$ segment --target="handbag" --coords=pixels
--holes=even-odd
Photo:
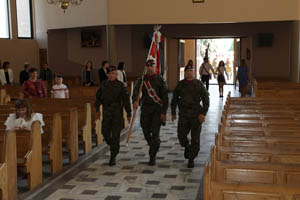
[[[212,79],[211,72],[210,74],[204,66],[204,64],[202,64],[203,66],[201,70],[202,73],[203,68],[206,72],[207,73],[209,74],[209,79],[211,80]]]

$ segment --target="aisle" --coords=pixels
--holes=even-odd
[[[210,93],[211,105],[202,129],[200,153],[195,162],[195,168],[191,169],[187,168],[187,161],[183,156],[183,148],[179,145],[177,137],[177,124],[170,121],[171,115],[169,108],[167,125],[161,129],[161,146],[160,151],[157,156],[157,165],[153,167],[147,165],[148,161],[148,146],[147,146],[137,119],[135,131],[128,147],[125,146],[125,140],[121,144],[120,153],[117,158],[117,165],[113,167],[109,167],[107,163],[110,155],[106,148],[93,153],[90,157],[78,164],[44,187],[37,194],[31,195],[29,199],[66,200],[98,200],[102,199],[107,200],[143,200],[147,199],[190,200],[200,199],[202,195],[200,185],[202,181],[203,172],[205,164],[209,157],[209,150],[211,145],[214,144],[214,137],[217,129],[225,99],[220,99],[217,90],[217,86],[210,86]],[[229,91],[236,93],[232,86],[226,86],[224,95]]]

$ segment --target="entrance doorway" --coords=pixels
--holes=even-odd
[[[227,78],[225,74],[226,82],[228,84],[232,84],[234,83],[235,71],[234,67],[235,59],[235,39],[233,38],[222,38],[218,39],[197,39],[196,42],[196,63],[197,63],[196,67],[197,75],[198,80],[200,77],[199,70],[205,56],[205,52],[206,52],[208,45],[209,47],[208,52],[209,62],[213,67],[214,71],[216,72],[218,65],[220,61],[224,61],[226,70],[228,75]],[[210,84],[218,84],[217,79],[212,76],[212,79],[210,80]]]
[[[234,84],[236,75],[237,68],[235,67],[239,65],[240,55],[240,38],[214,38],[212,39],[178,39],[178,51],[179,49],[178,56],[178,62],[180,71],[179,72],[179,80],[182,80],[184,77],[184,68],[188,61],[188,60],[192,60],[194,62],[195,70],[195,77],[200,80],[199,70],[204,58],[207,47],[209,46],[208,52],[209,62],[213,67],[215,72],[218,64],[222,59],[224,61],[226,70],[228,75],[226,78],[226,84]],[[210,84],[217,84],[217,77],[214,79],[212,75],[212,79],[210,80]]]

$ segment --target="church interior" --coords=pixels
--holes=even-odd
[[[137,200],[155,199],[176,200],[300,200],[300,5],[300,0],[277,1],[205,0],[13,0],[0,0],[0,196],[0,200]],[[187,70],[193,70],[192,79],[201,83],[209,98],[209,107],[204,120],[200,122],[199,149],[191,167],[189,159],[185,159],[186,149],[180,140],[180,120],[185,114],[174,115],[171,103],[178,85],[188,79]],[[123,101],[121,111],[122,125],[119,136],[119,150],[113,164],[110,160],[112,150],[104,132],[107,127],[113,130],[117,126],[104,124],[109,116],[104,98],[100,107],[96,104],[99,90],[105,88],[100,71],[104,69],[109,81],[115,67],[119,68],[122,63],[125,67],[120,82],[124,82],[133,113],[130,117]],[[146,139],[143,114],[143,98],[146,94],[153,99],[161,97],[162,89],[152,95],[145,82],[138,87],[137,82],[146,78],[149,58],[153,59],[156,76],[166,84],[168,94],[167,111],[158,131],[160,143],[155,162],[151,164],[151,143]],[[24,99],[29,103],[26,112],[41,113],[43,117],[40,123],[33,122],[29,128],[8,130],[7,121],[12,112],[18,114],[17,102]],[[60,77],[63,81],[68,95],[62,99],[55,98],[54,86]],[[43,88],[36,84],[25,86],[35,72]],[[134,108],[134,91],[142,93],[142,100],[138,99],[139,109]],[[26,92],[26,87],[38,94],[47,93],[38,99]],[[22,73],[28,73],[27,80],[21,81]],[[211,69],[206,70],[204,63],[206,58]],[[209,76],[206,86],[203,79],[205,75]],[[203,102],[198,104],[202,110],[205,106]],[[224,71],[219,69],[222,60]],[[181,104],[178,111],[186,109]],[[188,139],[193,143],[193,138],[189,134]],[[218,76],[225,77],[223,82]],[[184,102],[183,96],[179,102]],[[105,63],[109,65],[106,70]]]

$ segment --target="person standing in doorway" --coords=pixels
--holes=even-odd
[[[108,76],[108,80],[103,81],[100,86],[96,94],[95,107],[96,107],[97,115],[98,119],[100,119],[100,105],[103,105],[102,133],[104,137],[105,142],[110,146],[111,155],[109,165],[112,166],[116,164],[116,157],[119,152],[120,146],[120,133],[122,129],[123,125],[123,106],[127,113],[127,118],[130,123],[131,119],[131,110],[130,99],[127,87],[124,87],[124,84],[116,79],[117,77],[117,70],[115,66],[110,66],[107,70]]]
[[[195,75],[193,67],[189,66],[185,67],[186,78],[178,83],[173,93],[173,96],[171,104],[172,117],[172,121],[176,120],[176,109],[178,104],[179,109],[179,113],[178,130],[177,128],[179,143],[180,141],[181,146],[185,148],[184,155],[185,158],[188,159],[188,168],[194,168],[194,160],[197,156],[199,152],[200,148],[200,136],[202,124],[204,120],[209,107],[209,96],[207,91],[200,80],[194,78]],[[189,141],[188,136],[189,132],[191,132],[191,141]],[[202,100],[202,106],[199,104]]]
[[[222,98],[223,96],[223,92],[224,86],[226,83],[225,77],[224,74],[225,73],[228,81],[228,75],[226,70],[224,61],[222,59],[219,63],[219,64],[216,70],[218,83],[219,87],[219,97]]]
[[[201,81],[204,83],[206,83],[206,88],[208,92],[209,88],[209,81],[212,77],[211,73],[210,72],[211,70],[213,74],[215,74],[214,70],[211,64],[209,64],[209,60],[208,57],[204,57],[204,62],[200,67],[199,73],[201,78]]]
[[[133,105],[134,110],[137,110],[139,103],[137,101],[139,93],[139,89],[142,84],[141,112],[140,121],[144,136],[147,143],[150,147],[149,152],[150,159],[148,164],[153,167],[156,163],[156,156],[159,150],[160,144],[160,129],[161,125],[166,123],[166,114],[168,106],[168,92],[166,84],[162,77],[156,74],[154,70],[155,60],[149,59],[146,63],[146,69],[147,69],[143,82],[141,77],[134,86],[132,99]]]

